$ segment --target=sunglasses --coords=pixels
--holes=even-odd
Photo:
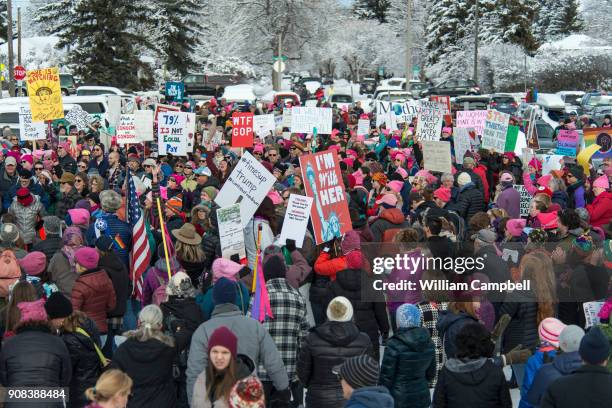
[[[278,154],[273,154],[269,153],[268,156],[271,157],[276,157],[277,155]]]
[[[290,149],[291,150],[297,150],[297,148],[292,146]]]
[[[81,179],[75,179],[75,182],[83,182],[83,180]]]
[[[30,163],[25,160],[22,160],[24,161],[21,161],[21,164]]]
[[[92,149],[95,151],[100,151],[103,149],[97,148]]]
[[[143,166],[146,168],[151,168],[154,166],[148,165]]]
[[[184,168],[184,165],[177,165],[174,167],[179,168]]]
[[[85,168],[88,166],[84,164],[81,164],[77,166],[80,168]]]
[[[263,154],[260,152],[255,152],[252,154],[261,156]]]
[[[206,159],[200,159],[199,162],[206,162]]]
[[[35,167],[35,171],[41,171],[45,169],[42,167]]]

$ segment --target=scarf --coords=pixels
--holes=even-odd
[[[76,273],[76,262],[74,257],[74,253],[83,246],[83,238],[80,227],[71,226],[66,229],[63,236],[63,243],[62,252],[67,258],[73,273]]]

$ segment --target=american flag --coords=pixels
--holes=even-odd
[[[151,250],[149,245],[147,229],[145,223],[144,217],[138,199],[134,182],[128,169],[126,174],[127,180],[127,221],[132,230],[132,247],[130,257],[130,261],[131,279],[133,283],[135,294],[138,299],[142,299],[143,274],[148,268],[151,258]]]

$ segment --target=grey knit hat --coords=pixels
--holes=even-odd
[[[378,364],[374,359],[367,355],[360,355],[362,356],[353,357],[348,359],[341,365],[334,367],[332,371],[343,379],[354,389],[372,386],[374,386],[378,383],[379,373],[379,368]]]
[[[43,217],[43,226],[46,233],[51,234],[58,234],[58,236],[61,232],[61,220],[56,216],[47,216]]]
[[[117,211],[121,207],[122,201],[121,196],[116,192],[112,190],[105,190],[100,193],[100,200],[102,209],[107,212],[113,213]]]
[[[2,224],[0,231],[0,241],[7,244],[16,242],[19,237],[19,229],[15,224],[11,223]]]

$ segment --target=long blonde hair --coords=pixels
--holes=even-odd
[[[194,263],[202,262],[206,258],[202,248],[199,244],[197,245],[187,244],[177,239],[175,246],[176,253],[178,259],[189,262]]]
[[[144,307],[140,312],[138,316],[138,328],[124,333],[124,336],[135,339],[141,342],[147,341],[151,339],[155,339],[171,347],[175,346],[173,338],[164,334],[162,330],[163,328],[163,313],[157,305],[152,304]]]
[[[89,388],[84,392],[89,401],[99,402],[107,402],[117,395],[129,395],[133,385],[132,379],[125,373],[118,369],[111,369],[102,374],[97,381],[95,386]]]
[[[535,251],[527,254],[522,258],[519,267],[522,279],[531,281],[538,305],[537,320],[538,325],[545,318],[554,316],[554,305],[556,301],[556,293],[553,264],[551,258],[545,253],[541,251]]]

